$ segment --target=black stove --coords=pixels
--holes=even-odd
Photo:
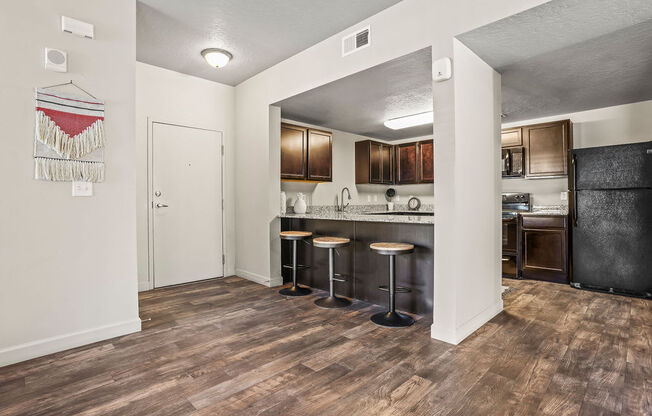
[[[502,205],[503,219],[517,218],[518,213],[523,212],[529,212],[531,208],[530,203],[530,193],[502,193]]]

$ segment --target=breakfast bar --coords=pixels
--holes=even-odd
[[[378,288],[386,285],[389,267],[388,259],[373,252],[369,244],[385,241],[402,242],[414,244],[414,252],[409,255],[396,255],[396,285],[411,290],[396,296],[396,309],[417,314],[432,314],[433,301],[434,249],[434,216],[431,212],[353,212],[322,211],[309,214],[281,214],[281,231],[305,231],[313,233],[313,238],[324,236],[349,238],[352,242],[348,246],[337,249],[334,262],[339,281],[335,283],[335,292],[339,295],[381,305],[387,303],[387,292]],[[302,285],[324,290],[329,290],[328,251],[313,247],[309,240],[298,248],[297,263],[311,266],[299,272],[298,281]],[[291,244],[282,242],[282,264],[290,264],[292,260]],[[292,281],[291,270],[283,269],[283,278],[285,283]]]

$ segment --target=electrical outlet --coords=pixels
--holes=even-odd
[[[560,197],[561,201],[567,201],[568,199],[568,193],[564,191],[565,192],[561,192]]]
[[[76,197],[89,196],[93,196],[93,183],[84,181],[72,181],[72,196]]]

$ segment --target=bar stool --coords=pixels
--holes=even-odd
[[[333,287],[334,281],[343,282],[346,280],[335,278],[333,263],[333,252],[336,248],[348,246],[350,243],[350,238],[330,237],[318,237],[313,239],[313,246],[320,248],[327,248],[329,251],[329,296],[317,299],[314,303],[318,306],[324,308],[341,308],[351,305],[351,301],[347,299],[335,296]]]
[[[378,325],[388,327],[406,327],[414,324],[414,319],[407,315],[395,311],[395,293],[406,293],[412,291],[408,288],[402,287],[396,287],[395,266],[395,255],[408,254],[414,252],[414,245],[405,243],[380,242],[370,244],[370,249],[381,255],[385,255],[389,256],[389,286],[380,286],[379,289],[388,291],[389,295],[389,311],[378,313],[371,317],[371,321]]]
[[[292,269],[292,281],[293,283],[291,287],[282,289],[278,292],[282,295],[287,296],[305,296],[313,292],[311,289],[298,286],[297,283],[297,270],[308,268],[308,266],[302,265],[297,265],[297,242],[310,238],[312,236],[312,232],[302,231],[283,231],[279,233],[282,240],[287,240],[292,241],[292,265],[283,265],[283,267]]]

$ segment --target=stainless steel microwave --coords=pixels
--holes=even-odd
[[[523,147],[510,148],[502,149],[502,177],[524,177],[525,159],[525,152]]]

